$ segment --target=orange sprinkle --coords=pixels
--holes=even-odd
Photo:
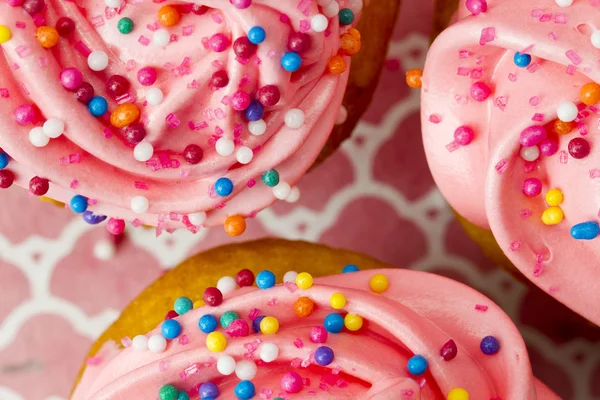
[[[582,87],[580,91],[580,97],[582,102],[588,106],[596,104],[600,102],[600,85],[594,82],[590,82]]]
[[[299,297],[294,304],[294,311],[298,317],[302,318],[311,315],[314,309],[314,302],[310,298],[306,297]]]
[[[360,32],[356,29],[355,28],[351,28],[346,32],[348,33],[353,36],[353,37],[359,41],[361,41],[361,36]]]
[[[36,35],[37,39],[41,46],[45,48],[49,48],[53,47],[57,44],[59,39],[59,35],[56,29],[52,27],[46,26],[40,26],[37,30]]]
[[[246,223],[245,218],[239,215],[234,215],[227,217],[224,223],[224,228],[227,234],[231,236],[239,236],[245,232],[246,228]]]
[[[348,33],[344,33],[341,37],[341,46],[342,54],[345,55],[351,56],[356,54],[360,51],[361,47],[361,41],[352,35]]]
[[[564,135],[569,133],[573,131],[576,127],[576,123],[574,122],[565,122],[558,119],[556,119],[553,123],[552,128],[554,132],[560,135]]]
[[[111,114],[110,119],[110,124],[117,128],[123,128],[137,121],[140,117],[140,111],[138,107],[134,104],[128,103],[119,105]]]
[[[158,15],[158,19],[160,23],[164,26],[169,27],[174,26],[178,24],[181,18],[179,11],[174,7],[170,5],[165,5],[159,9]]]
[[[406,82],[409,87],[417,89],[422,87],[422,79],[423,71],[419,69],[412,69],[406,72]]]
[[[332,57],[328,64],[328,68],[330,73],[335,74],[339,74],[343,73],[346,69],[346,63],[342,56],[336,55],[336,56]]]

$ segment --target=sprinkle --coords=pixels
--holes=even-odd
[[[142,35],[138,38],[138,42],[142,45],[147,47],[150,42],[150,39],[147,37],[143,35]]]
[[[475,306],[475,310],[482,312],[486,312],[489,308],[488,306],[484,305],[476,304]]]
[[[600,178],[600,169],[593,169],[589,171],[590,177],[591,179]]]
[[[463,49],[459,51],[459,58],[461,59],[465,59],[469,57],[470,56],[470,52],[467,50]]]
[[[507,99],[505,96],[501,96],[494,99],[494,105],[500,109],[502,111],[504,111],[507,105]]]
[[[88,357],[86,361],[87,365],[98,365],[102,363],[103,359],[102,357],[95,356],[93,357]]]
[[[582,60],[580,56],[573,50],[568,50],[566,53],[567,58],[573,63],[573,64],[578,65],[580,64]]]
[[[457,75],[462,76],[468,76],[470,72],[470,70],[469,68],[459,67],[457,71]]]
[[[159,371],[163,372],[167,370],[169,367],[169,361],[168,361],[163,360],[159,362]]]
[[[503,174],[508,168],[508,161],[505,159],[501,160],[495,165],[495,167],[496,171],[500,174]]]
[[[439,115],[435,114],[431,114],[429,118],[429,121],[432,123],[437,124],[441,122],[441,117]]]
[[[16,24],[15,24],[18,29],[24,29],[26,28],[26,24],[24,22],[20,21],[16,21]]]
[[[85,44],[80,40],[76,42],[74,47],[75,49],[76,50],[85,57],[87,58],[91,53],[92,52],[86,44]]]
[[[461,147],[456,141],[452,141],[452,142],[448,144],[445,146],[448,152],[452,153],[453,152],[457,150]]]
[[[488,43],[493,41],[495,38],[495,28],[493,27],[487,27],[482,30],[480,40],[480,45],[484,45]]]
[[[470,76],[470,78],[476,80],[480,79],[482,77],[483,73],[483,69],[481,68],[475,68],[471,71]]]
[[[521,210],[520,215],[522,219],[525,219],[529,217],[533,214],[531,210],[526,208]]]
[[[4,98],[8,98],[10,97],[10,93],[8,89],[6,88],[0,88],[0,97]]]
[[[538,263],[534,266],[534,268],[532,274],[535,277],[540,277],[542,274],[544,270],[544,266]]]
[[[535,106],[539,105],[540,101],[539,97],[535,96],[534,96],[529,99],[529,103],[530,105],[535,107]]]
[[[165,119],[165,120],[168,126],[172,128],[176,128],[180,125],[181,121],[172,113],[169,113]]]
[[[121,339],[121,344],[124,346],[122,347],[128,348],[132,346],[132,340],[127,336],[125,336],[125,337]]]
[[[511,82],[516,82],[517,80],[517,75],[513,74],[514,73],[509,73],[508,78]]]
[[[562,13],[560,13],[555,15],[554,22],[557,24],[566,24],[567,22],[567,18],[566,14]]]
[[[584,136],[588,134],[588,129],[586,124],[582,122],[579,122],[577,126],[579,131],[582,136]]]
[[[20,58],[24,58],[30,55],[32,52],[29,46],[21,45],[17,47],[16,46],[15,51]]]
[[[568,162],[568,152],[564,150],[560,150],[562,151],[559,151],[559,162],[562,164],[567,164]]]
[[[544,114],[536,113],[535,113],[531,119],[533,120],[531,121],[542,122],[544,118]]]
[[[517,241],[513,241],[510,245],[509,250],[514,252],[515,251],[519,250],[521,246],[521,242]]]
[[[95,27],[99,27],[103,26],[105,22],[104,21],[103,17],[100,15],[96,15],[98,16],[91,17],[90,21],[91,21],[93,26]]]
[[[574,75],[577,69],[575,66],[570,64],[570,65],[567,66],[566,73],[571,76]]]
[[[298,337],[294,340],[293,344],[298,348],[302,348],[304,347],[303,340],[302,342],[301,338]]]
[[[536,62],[532,62],[527,68],[527,69],[530,73],[534,73],[540,68],[540,64]]]
[[[546,22],[551,20],[552,18],[552,13],[546,13],[548,14],[543,14],[539,19],[540,22]]]

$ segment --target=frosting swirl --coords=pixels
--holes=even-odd
[[[82,379],[74,392],[73,399],[154,398],[161,386],[168,383],[192,394],[199,383],[211,381],[217,385],[222,396],[234,399],[233,390],[239,380],[220,374],[215,365],[215,357],[228,354],[238,361],[258,359],[255,348],[264,343],[275,343],[279,349],[278,359],[269,363],[258,361],[257,375],[252,380],[258,393],[267,388],[274,397],[281,393],[280,382],[284,373],[295,370],[304,378],[305,385],[297,398],[426,399],[444,399],[453,388],[464,388],[472,399],[559,399],[533,377],[525,345],[517,329],[501,309],[480,293],[449,279],[422,272],[403,270],[373,270],[315,279],[315,285],[306,290],[294,290],[282,285],[266,290],[243,288],[230,293],[220,307],[200,307],[177,317],[188,344],[173,339],[163,353],[157,354],[132,348],[118,350],[114,343],[107,343],[97,354],[103,362],[87,366]],[[218,317],[226,311],[235,311],[244,320],[253,308],[260,310],[260,314],[277,317],[280,325],[278,334],[227,338],[228,344],[223,353],[211,353],[205,346],[206,335],[197,328],[201,315],[210,313]],[[342,312],[360,315],[366,321],[358,332],[329,333],[326,344],[335,352],[334,362],[325,368],[316,365],[313,356],[318,344],[309,341],[311,326],[322,325],[325,316],[334,311],[329,305],[333,293],[342,293],[348,301]],[[419,377],[410,375],[406,364],[413,354],[421,354],[428,362],[428,372]],[[309,297],[316,305],[312,314],[303,318],[296,317],[292,305],[301,296]],[[501,350],[493,356],[484,355],[480,349],[481,339],[494,334],[501,343]],[[369,290],[369,280],[377,273],[386,274],[390,286],[380,295]],[[455,358],[445,361],[440,355],[440,348],[452,338],[458,348]],[[159,327],[148,335],[161,334]],[[252,351],[249,344],[256,344]]]
[[[0,118],[0,145],[12,158],[8,168],[13,172],[19,185],[27,187],[33,175],[50,180],[47,196],[67,203],[76,194],[85,196],[93,213],[166,228],[187,226],[191,230],[197,229],[184,215],[207,212],[206,226],[221,224],[230,215],[251,216],[279,198],[290,197],[289,185],[293,186],[309,168],[323,146],[338,116],[348,76],[348,68],[331,73],[328,64],[341,47],[340,38],[346,28],[339,23],[337,13],[319,33],[310,27],[312,19],[326,10],[313,1],[292,2],[271,0],[241,1],[205,0],[201,6],[190,2],[175,4],[181,16],[177,25],[164,27],[157,22],[157,13],[162,5],[145,1],[122,2],[118,8],[109,8],[101,1],[66,2],[46,0],[46,10],[31,17],[25,11],[28,7],[14,7],[4,2],[0,5],[0,26],[10,27],[11,37],[2,46],[4,57],[0,57],[0,87],[2,91]],[[95,118],[58,79],[65,68],[77,68],[94,90],[94,94],[108,100],[108,112]],[[28,132],[48,119],[58,119],[64,123],[64,134],[39,148],[33,146],[28,137]],[[60,38],[54,47],[46,49],[36,24],[52,27],[64,16],[74,22],[75,31]],[[134,157],[134,146],[142,139],[128,136],[120,127],[138,119],[145,130],[144,146],[152,145],[151,158],[143,163]],[[296,32],[302,32],[301,67],[293,73],[282,68],[281,59],[288,51],[288,38]],[[280,96],[254,108],[254,115],[248,115],[248,101],[266,86],[277,87]],[[127,79],[129,90],[115,99],[107,89],[107,80],[116,74]],[[233,43],[255,26],[263,28],[267,37],[258,45]],[[280,184],[277,191],[259,181],[263,172],[277,169]],[[102,64],[102,57],[89,61],[91,51],[108,55],[108,67],[94,72],[87,62]],[[231,194],[224,195],[214,188],[217,180],[224,176],[234,185]],[[136,105],[140,117],[120,113],[121,120],[112,113],[120,105]],[[185,149],[192,143],[202,149],[192,165],[184,157]],[[123,34],[116,28],[122,18],[130,18],[135,25],[131,34]],[[14,117],[20,106],[34,106],[34,120]],[[225,74],[229,84],[211,84],[212,75],[219,71]],[[286,122],[287,112],[300,109],[302,118]],[[257,117],[267,125],[249,129],[249,119]],[[131,201],[139,195],[147,199],[136,207]],[[362,3],[353,1],[356,20]],[[165,34],[171,38],[167,45],[160,42]],[[348,6],[347,1],[339,1],[340,7]],[[256,46],[255,53],[247,47]]]
[[[440,35],[429,52],[423,76],[422,105],[423,139],[432,173],[442,192],[455,210],[473,223],[491,231],[504,252],[519,270],[541,288],[596,324],[600,323],[599,301],[600,244],[598,240],[575,240],[583,235],[582,227],[597,227],[599,203],[597,176],[598,166],[597,110],[590,88],[599,88],[600,76],[597,60],[599,42],[594,44],[593,30],[600,28],[590,17],[597,9],[591,2],[579,1],[568,7],[561,8],[553,0],[511,1],[488,0],[486,12],[472,16],[465,5],[482,2],[474,1],[461,2],[457,22]],[[461,127],[471,128],[471,143],[464,131],[454,134]]]

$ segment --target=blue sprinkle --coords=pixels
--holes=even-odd
[[[591,240],[597,237],[600,233],[600,225],[596,222],[593,221],[583,222],[584,223],[577,224],[571,227],[570,233],[573,238],[579,240]]]
[[[498,340],[493,336],[487,336],[482,339],[480,344],[480,348],[483,353],[487,355],[492,355],[497,354],[500,348],[500,344]]]
[[[257,276],[256,277],[256,282],[257,286],[261,289],[268,289],[274,286],[276,282],[276,278],[274,273],[268,270],[264,270],[260,272],[259,272]]]
[[[245,380],[240,382],[235,386],[234,391],[236,397],[240,400],[248,400],[255,396],[255,386],[251,381]]]
[[[9,160],[8,156],[5,152],[1,152],[0,155],[0,169],[3,169],[7,167],[9,162]]]
[[[245,115],[248,120],[251,121],[257,121],[263,118],[264,114],[264,106],[257,100],[252,100],[249,106],[245,111]]]
[[[340,333],[344,326],[344,319],[341,315],[336,313],[333,313],[326,316],[324,322],[324,326],[327,331],[331,333]]]
[[[205,333],[210,333],[216,330],[218,323],[217,319],[212,315],[211,314],[207,314],[202,316],[199,320],[198,325],[200,330]]]
[[[415,355],[409,359],[407,363],[407,367],[409,371],[412,375],[418,376],[423,374],[426,372],[428,365],[427,360],[423,356],[419,355]]]
[[[70,206],[72,210],[76,213],[80,214],[86,211],[88,206],[88,199],[85,197],[81,195],[75,195],[70,201]]]
[[[92,98],[88,104],[88,108],[91,114],[97,117],[99,117],[103,115],[107,112],[108,108],[108,104],[106,100],[102,97],[98,96],[96,96]]]
[[[214,398],[213,399],[218,397],[220,393],[218,387],[215,383],[211,382],[203,382],[199,389],[199,394],[201,399],[206,400],[210,398]]]
[[[83,212],[82,216],[85,222],[91,225],[95,225],[100,223],[106,220],[107,216],[94,214],[92,211],[86,211],[84,212]]]
[[[261,321],[266,317],[264,316],[257,316],[252,322],[252,328],[254,333],[258,333],[262,330],[260,330],[260,325]]]
[[[527,54],[522,54],[518,52],[516,52],[514,56],[514,64],[521,68],[525,68],[529,66],[532,60],[531,55]]]
[[[302,59],[301,58],[297,53],[293,52],[288,52],[283,56],[281,60],[281,64],[284,69],[289,72],[294,72],[301,68],[302,63]]]
[[[258,26],[253,26],[248,32],[248,38],[250,42],[254,44],[258,44],[262,43],[265,39],[266,37],[266,33],[264,29],[262,27]]]
[[[214,187],[215,191],[219,196],[224,197],[228,196],[232,193],[233,189],[233,184],[231,180],[225,177],[223,177],[218,179],[215,183]]]
[[[349,264],[343,267],[342,273],[346,273],[357,272],[359,271],[359,269],[356,265],[352,264]]]
[[[179,391],[177,400],[190,400],[190,398],[188,394],[184,391]]]
[[[161,332],[163,336],[167,339],[174,339],[178,337],[181,333],[182,328],[178,321],[174,319],[170,319],[163,322],[161,326]]]
[[[330,347],[326,346],[320,346],[315,350],[314,354],[314,358],[316,363],[321,366],[326,366],[332,363],[334,358],[334,353],[332,349]]]

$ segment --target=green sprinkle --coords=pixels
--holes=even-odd
[[[273,170],[266,171],[262,176],[262,180],[264,184],[270,187],[275,187],[279,182],[279,174],[276,170],[272,169]]]
[[[238,314],[232,311],[226,311],[220,318],[220,322],[223,328],[225,329],[229,327],[234,320],[236,320],[240,319]]]
[[[351,9],[347,8],[346,8],[339,10],[339,21],[340,25],[351,25],[354,20],[354,14]]]
[[[134,27],[134,23],[133,23],[132,19],[125,17],[121,19],[120,19],[117,26],[120,33],[124,34],[128,34],[132,32]]]
[[[172,385],[168,384],[163,386],[162,386],[159,391],[158,396],[159,400],[178,400],[179,395],[179,391]]]

